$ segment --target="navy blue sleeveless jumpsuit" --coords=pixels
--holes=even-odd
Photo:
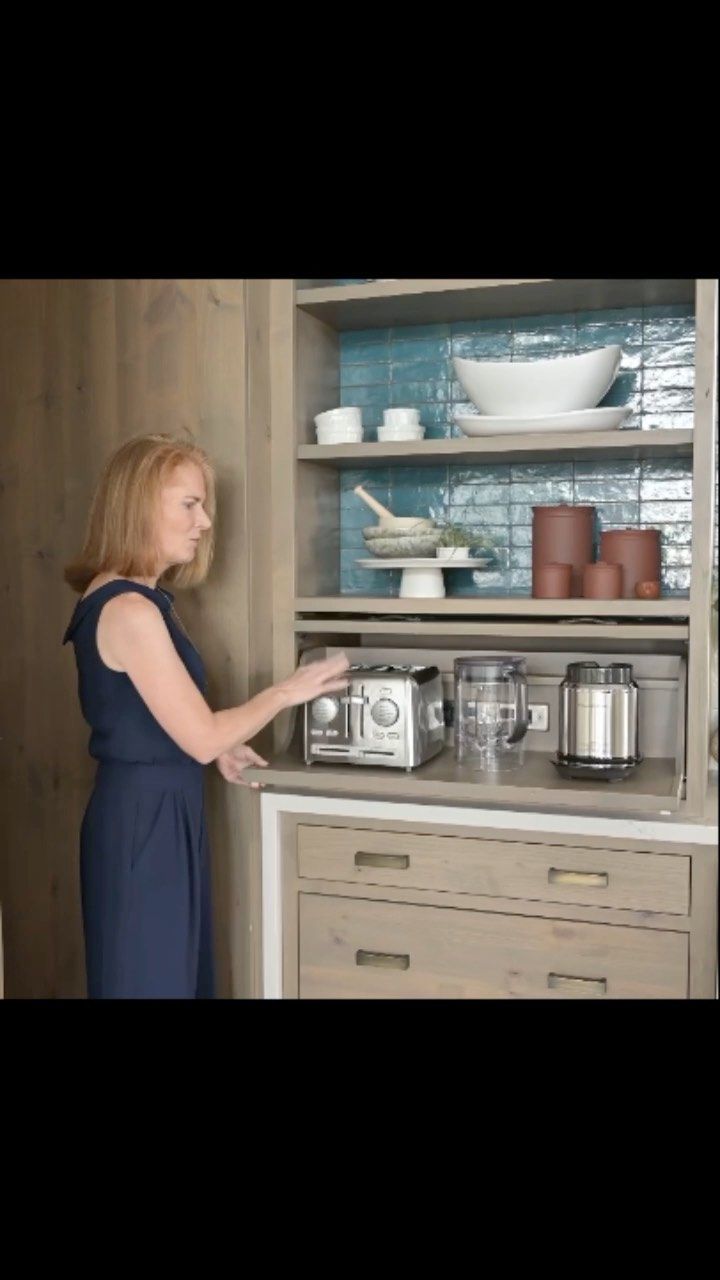
[[[99,761],[94,787],[82,821],[80,844],[81,890],[88,991],[89,998],[213,998],[214,992],[209,851],[204,813],[203,766],[181,750],[155,719],[127,674],[113,671],[99,658],[95,630],[104,603],[127,590],[143,594],[160,609],[177,652],[200,691],[205,694],[206,678],[202,660],[172,615],[172,593],[119,578],[99,587],[78,602],[62,642],[74,642],[81,709],[91,729],[89,753]]]

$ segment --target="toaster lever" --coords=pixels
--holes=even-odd
[[[353,694],[355,695],[346,695],[341,697],[340,700],[341,704],[348,705],[352,704],[365,705],[369,700],[367,696]]]

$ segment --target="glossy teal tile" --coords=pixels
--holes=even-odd
[[[461,484],[468,484],[494,485],[509,482],[510,476],[510,464],[495,464],[473,468],[449,465],[448,470],[448,475],[451,491]]]
[[[393,340],[391,346],[391,357],[394,364],[404,360],[447,359],[450,347],[450,340],[448,336],[437,338],[428,337],[424,338]]]
[[[575,461],[574,467],[575,482],[605,478],[631,481],[639,479],[641,463],[637,462],[596,459],[591,461]]]
[[[538,480],[526,485],[510,481],[510,503],[541,504],[545,505],[572,502],[573,492],[573,483],[571,478],[566,480]]]
[[[686,568],[677,568],[669,567],[662,572],[661,578],[662,588],[663,592],[680,594],[689,591],[690,585],[690,570]]]
[[[449,406],[445,401],[438,403],[431,403],[419,404],[415,406],[420,410],[420,417],[421,423],[427,427],[432,425],[443,426],[447,425],[449,410]]]
[[[549,358],[564,351],[570,355],[574,350],[576,342],[576,332],[573,326],[565,329],[559,328],[548,331],[514,332],[512,342],[513,359],[525,360]]]
[[[586,480],[576,481],[574,487],[574,503],[612,502],[632,499],[637,500],[639,496],[639,486],[637,481],[633,482],[626,479],[599,478],[595,480]]]
[[[531,524],[520,525],[514,524],[511,527],[511,548],[530,547],[532,543],[532,528]]]
[[[416,382],[392,382],[390,386],[391,406],[419,406],[423,403],[445,403],[448,398],[448,382],[440,381]]]
[[[680,341],[660,344],[645,343],[643,351],[643,357],[645,368],[667,365],[689,366],[694,368],[695,354],[695,342]]]
[[[391,479],[393,488],[414,486],[419,487],[429,486],[434,487],[448,487],[447,467],[442,466],[436,467],[415,467],[393,466]]]
[[[390,328],[376,328],[378,329],[344,331],[340,336],[341,357],[346,358],[347,352],[355,348],[390,341]]]
[[[450,501],[453,507],[473,507],[506,503],[509,498],[510,485],[496,484],[471,483],[450,485]]]
[[[445,509],[444,492],[441,488],[407,486],[392,488],[390,508],[395,516],[400,517],[416,516],[423,518],[430,518],[430,508],[434,509],[438,515]]]
[[[532,559],[532,552],[531,547],[520,547],[511,551],[510,558],[510,567],[514,569],[527,569],[531,567]]]
[[[648,500],[661,501],[674,501],[692,499],[692,476],[682,478],[664,479],[647,478],[640,481],[640,499],[644,502]]]
[[[577,339],[578,349],[582,347],[587,349],[614,344],[619,344],[623,346],[641,346],[643,339],[643,329],[642,318],[639,313],[635,313],[632,318],[618,320],[610,319],[588,324],[578,322],[577,331]]]
[[[387,384],[390,379],[390,363],[381,363],[346,365],[342,368],[342,388],[379,384]]]
[[[600,402],[601,406],[611,406],[629,405],[636,408],[640,407],[640,394],[642,382],[642,371],[630,371],[620,372],[609,390]]]
[[[453,506],[452,511],[453,522],[470,525],[476,525],[484,528],[488,526],[507,526],[510,521],[510,513],[513,509],[506,505],[484,505],[477,507],[467,507]]]
[[[572,480],[573,474],[573,462],[552,461],[541,463],[515,463],[510,465],[510,477],[513,482],[528,483],[539,481]]]
[[[690,546],[679,547],[673,546],[667,546],[663,548],[662,559],[664,565],[670,567],[686,567],[691,565],[692,553]]]
[[[448,367],[446,358],[407,360],[398,363],[393,356],[391,363],[393,382],[398,383],[405,383],[439,381],[447,384],[448,378]]]
[[[692,410],[694,405],[694,392],[692,388],[683,389],[666,389],[654,391],[642,391],[642,410],[644,414],[658,414]]]
[[[513,323],[510,318],[483,318],[475,320],[467,320],[450,323],[450,332],[453,339],[457,336],[462,336],[480,333],[499,334],[503,333],[511,334]]]
[[[341,536],[340,541],[341,551],[345,551],[352,550],[359,554],[365,554],[366,548],[361,529],[349,527],[344,520],[341,527]]]
[[[509,332],[500,334],[487,332],[483,333],[458,334],[452,337],[452,355],[464,358],[494,360],[509,359],[512,351],[511,336]]]
[[[637,307],[615,308],[587,310],[579,310],[575,313],[578,328],[596,325],[619,323],[632,323],[642,321],[643,315],[642,306]]]
[[[643,339],[645,343],[689,341],[694,335],[695,331],[694,316],[676,316],[664,318],[646,318],[644,322]]]
[[[526,333],[530,334],[535,333],[543,334],[561,329],[576,329],[576,312],[567,313],[551,313],[516,317],[512,323],[513,331],[516,335]]]
[[[601,528],[614,527],[634,526],[638,524],[640,519],[640,504],[636,501],[625,501],[621,502],[594,503]]]
[[[643,388],[645,392],[670,388],[674,389],[687,388],[693,389],[695,384],[695,376],[694,365],[684,366],[667,366],[646,368],[643,377]]]
[[[641,503],[641,519],[644,524],[684,522],[690,522],[692,518],[692,503],[683,501],[671,502],[659,502],[647,501]]]
[[[511,590],[529,594],[531,587],[531,571],[523,569],[512,569],[509,574],[509,585]]]
[[[692,463],[690,459],[666,458],[644,459],[640,465],[642,479],[668,480],[673,479],[684,479],[692,477]]]
[[[390,385],[378,385],[361,387],[349,386],[342,386],[340,399],[342,406],[388,406],[390,390]]]
[[[376,491],[380,491],[384,488],[389,490],[390,478],[390,468],[368,468],[347,469],[340,472],[340,485],[343,495],[347,492],[353,490],[356,485],[361,484],[372,492],[376,497]]]
[[[661,546],[690,546],[692,539],[692,524],[681,522],[669,524],[665,524],[655,521],[640,520],[640,528],[646,528],[650,527],[659,529],[661,534]]]

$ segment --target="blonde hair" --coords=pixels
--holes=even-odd
[[[125,577],[150,577],[158,572],[158,548],[156,538],[156,525],[162,487],[176,466],[186,463],[197,464],[203,475],[206,488],[205,510],[213,521],[215,513],[215,475],[207,454],[195,443],[163,433],[133,437],[122,444],[108,460],[93,495],[81,555],[64,568],[64,579],[77,593],[83,593],[96,574],[113,572]],[[162,576],[162,581],[180,588],[198,585],[207,576],[212,560],[214,545],[214,523],[212,528],[202,532],[192,563],[172,566]]]

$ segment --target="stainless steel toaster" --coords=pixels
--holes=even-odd
[[[348,668],[348,685],[346,694],[323,695],[306,704],[304,710],[304,754],[307,765],[317,761],[398,767],[411,770],[439,753],[444,746],[443,681],[435,666],[354,664]]]

